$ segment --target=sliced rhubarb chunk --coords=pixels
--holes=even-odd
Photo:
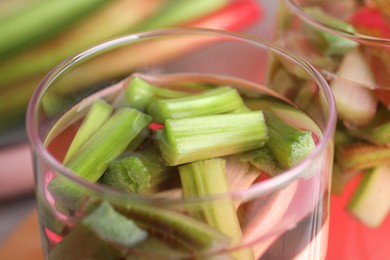
[[[163,237],[169,241],[174,241],[193,254],[202,254],[221,250],[230,244],[231,240],[229,237],[216,229],[205,223],[187,215],[168,209],[160,207],[155,207],[144,205],[134,204],[117,205],[116,209],[124,215],[132,219],[143,229],[148,231],[152,234]]]
[[[80,259],[107,259],[120,258],[122,252],[115,245],[126,247],[133,246],[145,240],[148,234],[137,226],[133,221],[117,213],[108,202],[103,202],[100,206],[87,216],[82,219],[80,223],[75,226],[49,254],[49,259],[70,259],[75,260]]]
[[[221,159],[210,159],[180,166],[179,168],[183,189],[183,193],[184,197],[191,197],[204,196],[225,193],[230,190],[225,169],[225,160]],[[229,198],[207,203],[198,209],[193,207],[191,211],[193,215],[226,234],[232,238],[232,242],[231,246],[239,246],[241,243],[243,238],[233,201]],[[254,258],[253,252],[249,249],[242,250],[232,253],[235,259],[249,260]]]
[[[352,40],[329,33],[324,30],[318,30],[314,29],[321,40],[325,43],[324,44],[327,54],[332,55],[341,55],[348,51],[357,46],[357,42],[352,41]],[[349,24],[327,14],[321,9],[317,7],[306,7],[304,11],[322,22],[336,29],[346,32],[351,33],[355,33],[355,30],[353,26]]]
[[[244,106],[242,99],[236,89],[229,87],[218,87],[218,88],[206,91],[186,97],[169,99],[158,99],[151,103],[151,104],[148,108],[148,112],[156,122],[164,123],[166,119],[177,118],[184,118],[208,115],[228,113]]]
[[[390,164],[388,163],[376,167],[368,173],[365,173],[357,189],[348,204],[348,209],[354,216],[365,224],[370,227],[378,227],[389,213],[390,211]]]
[[[84,144],[74,155],[73,158],[65,165],[77,175],[91,182],[96,182],[102,176],[106,169],[109,162],[118,157],[126,148],[129,144],[151,121],[151,117],[134,109],[128,108],[121,108],[108,119]],[[62,176],[58,176],[49,183],[48,188],[52,195],[54,197],[65,206],[76,210],[80,208],[83,198],[86,194],[83,189]]]
[[[333,80],[330,84],[335,98],[338,115],[347,125],[360,126],[368,124],[374,117],[376,113],[378,101],[373,95],[372,92],[368,87],[375,85],[375,81],[369,67],[364,58],[358,49],[354,49],[345,55],[337,72],[337,78]]]
[[[157,142],[163,158],[171,166],[222,156],[238,153],[262,147],[268,139],[268,132],[262,111],[254,111],[253,112],[217,115],[177,119],[170,119],[166,120],[165,128],[156,132]]]
[[[244,162],[248,162],[263,172],[271,176],[277,175],[277,174],[282,172],[282,170],[278,165],[278,163],[273,155],[267,146],[265,146],[260,148],[243,153],[240,156],[240,160]]]
[[[353,143],[340,146],[336,152],[336,158],[339,166],[342,171],[346,173],[359,171],[368,169],[374,167],[376,167],[383,163],[390,163],[390,147],[381,146],[365,143]]]
[[[153,99],[160,97],[161,98],[176,98],[186,96],[188,95],[188,93],[176,91],[168,89],[155,86],[149,83],[138,76],[134,76],[129,79],[128,85],[114,102],[116,106],[124,105],[128,105],[144,112]]]
[[[157,148],[149,142],[147,147],[139,151],[130,153],[129,155],[121,159],[110,162],[107,170],[102,177],[100,182],[113,188],[133,193],[139,193],[150,194],[157,193],[163,190],[179,186],[180,182],[177,170],[167,166],[163,162]]]
[[[312,132],[308,131],[301,130],[292,126],[288,124],[282,120],[274,113],[270,111],[265,112],[266,117],[266,121],[269,131],[269,139],[266,145],[269,149],[277,161],[279,166],[283,169],[288,169],[296,165],[302,160],[314,149],[315,145],[314,140],[312,136]]]
[[[111,114],[112,114],[113,110],[112,106],[103,100],[96,100],[91,106],[88,112],[76,134],[73,139],[71,144],[67,151],[66,155],[64,159],[65,164],[89,138],[91,136],[107,121]]]

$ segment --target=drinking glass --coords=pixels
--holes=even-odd
[[[390,178],[370,182],[376,176],[388,176],[390,159],[389,138],[390,113],[389,108],[390,87],[389,72],[390,37],[389,8],[387,1],[357,1],[353,0],[343,1],[286,0],[280,1],[274,38],[276,43],[302,57],[322,73],[328,82],[334,95],[338,114],[338,121],[335,138],[335,161],[332,182],[332,210],[330,230],[329,251],[328,256],[332,259],[365,259],[364,256],[380,259],[388,257],[387,245],[384,240],[390,230],[390,217],[387,202],[378,204],[379,196],[389,197],[385,194],[390,188]],[[274,75],[281,74],[291,82],[303,79],[298,71],[285,68]],[[382,158],[380,154],[387,155]]]
[[[333,158],[333,136],[336,120],[335,104],[328,85],[320,73],[300,57],[265,40],[247,35],[207,29],[184,29],[178,28],[142,32],[125,36],[103,43],[67,59],[51,71],[43,80],[33,95],[29,105],[27,119],[27,130],[33,153],[38,211],[43,250],[46,259],[117,259],[293,259],[324,259],[327,246],[329,215],[329,189]],[[123,97],[119,94],[129,80],[129,76],[136,76],[158,87],[189,92],[196,92],[213,89],[216,85],[230,86],[238,91],[250,110],[260,110],[263,104],[272,104],[268,108],[289,124],[308,131],[315,145],[308,155],[292,166],[271,177],[240,159],[239,155],[230,155],[221,150],[216,156],[224,159],[230,189],[226,191],[196,196],[184,196],[174,175],[163,191],[144,194],[127,192],[102,184],[99,179],[93,182],[77,175],[64,162],[64,156],[86,110],[97,99],[102,99],[116,107]],[[294,86],[295,91],[303,97],[294,101],[280,87],[269,83],[270,64],[275,59],[282,60],[286,65],[301,70],[307,80],[299,86]],[[142,235],[129,242],[131,234],[125,233],[130,222],[135,225]],[[217,220],[200,217],[209,211]],[[155,131],[164,125],[152,123],[150,127]],[[106,210],[115,216],[115,220],[108,218]],[[219,187],[219,181],[215,181],[211,187]],[[230,137],[226,137],[225,143],[233,142]],[[116,222],[127,222],[123,227]],[[53,182],[60,183],[53,189]],[[238,129],[245,127],[239,123]]]

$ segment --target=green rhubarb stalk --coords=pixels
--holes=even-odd
[[[315,35],[317,35],[319,47],[325,47],[327,55],[341,55],[348,51],[357,46],[357,43],[344,37],[342,37],[320,30],[314,29],[311,25],[308,30],[312,30]],[[326,24],[336,29],[352,34],[357,33],[353,26],[348,23],[344,22],[326,14],[323,10],[317,7],[306,7],[304,11],[310,15],[321,21]]]
[[[136,24],[150,15],[160,4],[161,0],[130,0],[118,0],[116,1],[107,1],[108,3],[105,7],[90,14],[85,12],[83,16],[84,19],[53,38],[41,43],[41,44],[8,59],[6,65],[0,65],[0,87],[4,87],[9,83],[36,75],[42,75],[40,78],[58,63],[70,56],[92,45],[125,33]]]
[[[43,41],[60,32],[85,17],[85,15],[92,12],[108,3],[108,0],[81,0],[77,1],[59,0],[54,1],[39,1],[33,6],[15,14],[2,21],[0,24],[0,58],[8,57],[19,50]]]
[[[133,28],[133,32],[149,30],[159,28],[169,27],[173,25],[182,24],[200,18],[217,10],[229,3],[229,1],[225,0],[216,0],[212,1],[206,0],[188,0],[184,1],[168,0],[165,4],[160,7],[150,19],[146,19],[142,22]]]
[[[359,138],[363,139],[375,144],[380,145],[390,145],[390,120],[389,122],[390,114],[390,110],[389,110],[383,106],[379,107],[375,116],[373,120],[367,125],[363,127],[357,128],[351,128],[347,129],[348,133],[353,136]]]
[[[128,105],[132,107],[136,108],[144,112],[154,98],[176,98],[190,95],[188,93],[172,90],[155,86],[149,83],[137,76],[135,76],[130,79],[128,86],[124,90],[114,102],[115,105]]]
[[[390,122],[388,122],[374,127],[370,127],[351,129],[350,128],[349,133],[354,136],[357,137],[364,139],[372,143],[379,145],[389,145],[390,143]]]
[[[346,173],[359,171],[364,170],[381,165],[381,164],[390,162],[390,148],[388,147],[365,143],[351,143],[353,144],[340,145],[336,152],[336,157],[337,163],[340,168],[342,172]]]
[[[44,0],[14,0],[12,1],[0,1],[0,23],[4,20],[8,19],[24,10],[26,10],[30,8],[39,2],[46,1]]]
[[[106,122],[112,113],[113,109],[111,105],[109,105],[106,101],[102,100],[96,100],[91,106],[88,112],[76,134],[73,139],[71,144],[67,151],[66,155],[63,162],[66,164],[69,159],[73,157],[73,156],[77,151],[89,138],[91,136]]]
[[[276,114],[279,118],[288,124],[294,127],[298,127],[312,131],[317,137],[321,138],[322,134],[321,130],[313,119],[308,116],[307,114],[293,106],[282,101],[274,98],[250,98],[244,100],[245,105],[252,110],[256,110],[271,111]]]
[[[91,181],[95,181],[99,178],[106,168],[108,162],[113,160],[121,154],[132,140],[151,122],[151,117],[134,109],[125,108],[121,108],[93,135],[85,143],[75,154],[73,159],[66,164],[67,167],[75,172],[75,174]]]
[[[145,240],[148,236],[147,232],[139,228],[132,220],[127,218],[115,211],[113,207],[107,202],[103,202],[100,206],[87,216],[82,219],[64,238],[63,240],[50,251],[49,259],[98,259],[119,259],[124,252],[117,247],[123,248],[135,246]]]
[[[142,162],[139,158],[132,156],[115,161],[109,163],[107,172],[102,176],[102,183],[106,185],[110,186],[116,189],[132,193],[142,193],[150,188],[151,175]]]
[[[278,166],[278,162],[277,161],[267,146],[265,146],[260,148],[242,153],[240,155],[240,161],[243,162],[247,162],[254,166],[263,172],[271,176],[274,176],[282,172],[282,169]]]
[[[229,187],[225,169],[225,159],[210,159],[180,166],[179,168],[183,192],[184,197],[199,197],[225,193],[229,191]],[[232,238],[231,246],[238,246],[241,244],[243,237],[235,208],[232,200],[228,198],[207,203],[201,205],[199,209],[191,208],[191,213],[215,228],[226,234]],[[236,259],[254,259],[253,251],[249,248],[231,253]]]
[[[122,3],[114,4],[119,6],[119,9],[114,6],[114,10],[107,10],[113,13],[111,13],[92,16],[90,20],[80,24],[81,28],[75,28],[71,31],[58,39],[53,40],[54,43],[46,44],[38,49],[22,55],[14,60],[12,59],[8,62],[6,66],[0,66],[0,87],[5,86],[9,82],[13,82],[35,74],[45,74],[51,68],[67,57],[93,44],[122,34],[142,31],[159,28],[175,26],[187,23],[191,21],[213,12],[227,4],[228,0],[218,0],[214,1],[204,0],[191,0],[181,1],[171,0],[167,1],[160,7],[162,0],[150,1],[135,1],[133,0]],[[58,42],[66,42],[71,44],[58,46]],[[93,1],[94,0],[84,0],[80,2]],[[94,28],[99,28],[94,34]],[[131,10],[138,10],[132,13]]]
[[[130,155],[124,158],[110,162],[107,170],[102,177],[101,182],[102,183],[120,190],[126,191],[132,193],[140,193],[153,194],[167,188],[173,187],[178,181],[178,174],[169,171],[173,169],[163,164],[161,157],[156,147],[150,145],[148,148],[136,152],[130,153]]]
[[[88,139],[65,165],[78,176],[92,182],[96,182],[101,177],[105,171],[109,162],[115,159],[125,150],[128,145],[148,124],[151,120],[150,116],[144,114],[135,109],[127,108],[121,108],[115,113]],[[79,209],[81,201],[86,194],[80,187],[61,176],[58,176],[48,184],[48,188],[53,196],[61,203],[72,209]]]
[[[142,241],[147,237],[147,233],[141,229],[131,220],[122,215],[115,211],[113,207],[109,203],[104,201],[103,203],[90,214],[82,220],[82,224],[94,231],[98,236],[104,240],[112,242],[126,247],[134,245]]]
[[[241,98],[236,89],[229,87],[220,87],[186,97],[169,99],[158,99],[152,102],[148,108],[148,112],[156,122],[164,123],[166,119],[175,118],[184,118],[227,113],[231,112],[244,106]]]
[[[177,119],[170,119],[166,120],[164,129],[161,129],[156,132],[156,140],[162,155],[167,164],[171,166],[227,155],[238,153],[262,147],[268,139],[268,133],[263,114],[260,110],[259,111],[235,114],[227,114]]]
[[[129,153],[134,151],[138,149],[141,145],[147,138],[150,134],[151,132],[150,128],[143,128],[140,133],[132,140],[131,141],[125,151],[125,153]]]
[[[269,131],[269,139],[267,143],[267,146],[273,155],[276,159],[279,165],[282,169],[286,169],[290,168],[294,166],[307,156],[315,147],[315,143],[312,136],[312,132],[308,131],[301,130],[290,125],[285,122],[278,117],[275,113],[269,111],[265,113],[267,126]]]
[[[385,163],[376,167],[370,171],[364,174],[363,178],[359,184],[352,197],[348,203],[347,207],[350,213],[365,224],[371,227],[378,227],[388,215],[390,211],[390,163]]]
[[[220,231],[206,224],[191,217],[175,211],[163,208],[136,204],[132,203],[133,204],[119,205],[115,208],[124,215],[132,219],[142,228],[157,236],[160,236],[164,238],[168,241],[172,241],[177,243],[188,250],[190,250],[192,255],[197,254],[203,254],[208,252],[212,252],[220,250],[224,248],[230,243],[231,239]]]

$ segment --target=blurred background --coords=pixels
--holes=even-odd
[[[63,60],[98,43],[123,35],[153,29],[171,27],[200,27],[242,32],[269,39],[273,37],[274,19],[278,1],[264,0],[143,0],[80,0],[76,1],[62,0],[0,0],[0,168],[0,245],[23,218],[32,211],[35,205],[31,156],[25,131],[25,111],[32,93],[47,73]]]

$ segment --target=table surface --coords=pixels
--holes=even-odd
[[[7,237],[0,245],[0,259],[8,260],[9,259],[24,259],[39,260],[43,260],[43,256],[41,248],[41,241],[39,235],[38,221],[37,214],[35,208],[27,207],[24,209],[28,211],[22,219],[18,223],[16,227],[11,225],[12,227],[12,232],[8,233]],[[24,203],[30,204],[31,202],[28,198],[27,202],[22,202]]]

